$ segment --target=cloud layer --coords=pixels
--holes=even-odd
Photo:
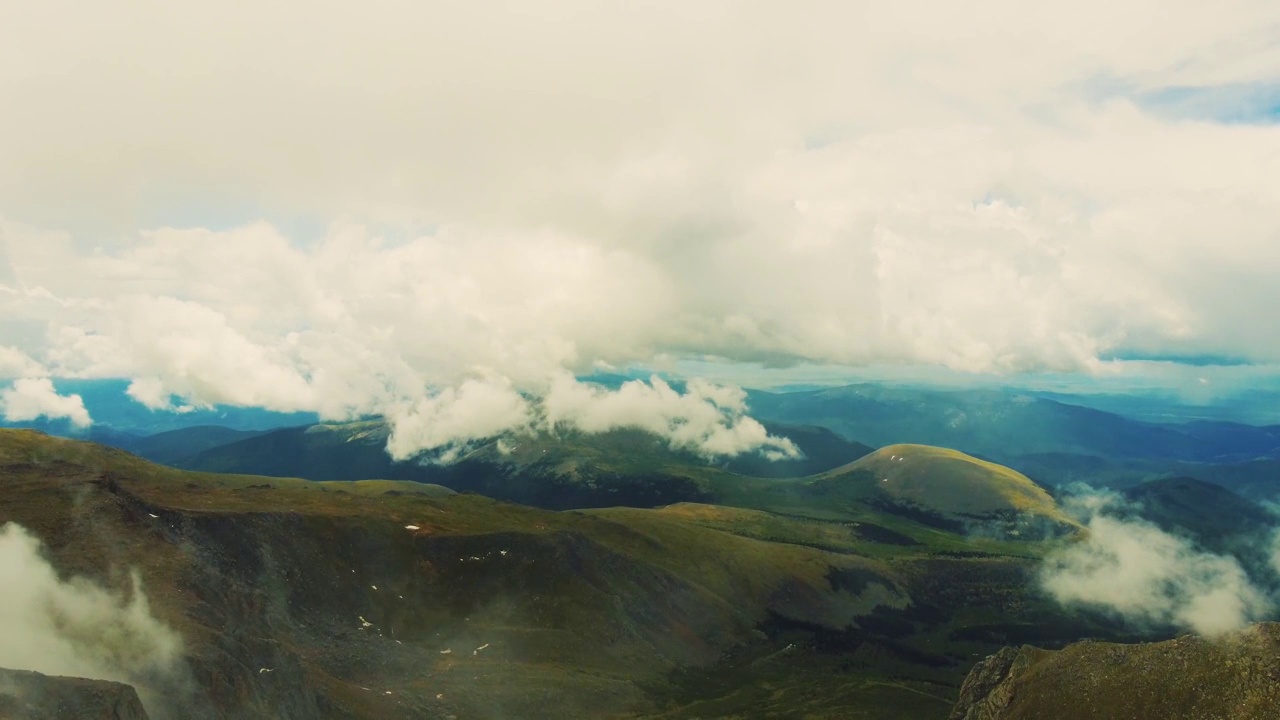
[[[938,365],[965,372],[1117,372],[1104,358],[1209,354],[1260,362],[1280,362],[1280,326],[1257,322],[1258,310],[1280,303],[1280,127],[1254,112],[1245,123],[1231,103],[1252,107],[1280,81],[1280,6],[1261,0],[1211,7],[1199,2],[1088,1],[1057,9],[985,1],[951,9],[932,3],[653,3],[605,6],[562,0],[529,12],[383,0],[358,7],[224,2],[178,12],[159,3],[136,15],[49,3],[0,16],[0,104],[7,108],[0,155],[0,346],[0,371],[32,362],[55,375],[134,377],[136,399],[158,409],[216,402],[318,412],[334,418],[375,411],[405,419],[398,436],[413,446],[526,422],[518,398],[543,398],[566,372],[709,355],[734,361]],[[705,442],[731,448],[756,430],[729,420]],[[1198,90],[1172,113],[1170,88]],[[484,403],[495,415],[480,422],[470,411]],[[583,423],[602,417],[583,405]]]

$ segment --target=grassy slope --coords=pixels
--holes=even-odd
[[[960,544],[969,547],[982,544],[977,536],[984,533],[1009,538],[1075,533],[1080,526],[1062,512],[1048,493],[1018,472],[946,449],[923,446],[900,445],[887,447],[836,470],[807,478],[767,481],[722,474],[703,473],[700,480],[720,505],[755,509],[831,523],[865,523],[869,538],[881,529],[906,534],[924,544],[949,544],[957,540],[957,533],[966,534]]]
[[[0,461],[4,479],[0,521],[19,521],[45,540],[59,569],[114,582],[107,568],[139,567],[157,613],[184,632],[200,675],[218,677],[222,703],[264,717],[268,707],[327,707],[334,717],[381,717],[429,707],[441,692],[455,711],[486,718],[501,709],[526,717],[559,716],[556,707],[639,709],[655,701],[635,683],[657,683],[678,666],[711,662],[725,650],[757,641],[753,627],[772,615],[838,629],[878,604],[901,607],[908,601],[892,569],[873,559],[751,539],[661,516],[626,518],[542,511],[438,490],[375,482],[328,484],[299,480],[180,472],[147,463],[117,450],[17,431],[0,432]],[[286,697],[261,687],[252,667],[289,668],[321,697]],[[439,657],[450,636],[467,646],[491,643],[493,651],[474,657]],[[857,592],[831,586],[831,573],[867,579]],[[391,699],[352,689],[374,683],[396,689]],[[462,681],[463,673],[490,678],[483,691]],[[360,633],[356,617],[370,618],[379,634]],[[192,594],[206,600],[192,607]]]
[[[620,508],[554,513],[415,484],[381,481],[350,483],[183,472],[151,464],[117,450],[22,432],[0,432],[0,521],[17,520],[45,539],[59,568],[117,583],[121,567],[139,567],[157,613],[184,632],[198,676],[210,679],[225,707],[266,718],[281,707],[333,717],[384,717],[443,710],[468,717],[588,717],[609,712],[663,717],[752,716],[760,707],[772,707],[779,717],[855,717],[891,705],[905,717],[942,717],[973,660],[1013,637],[1059,642],[1107,631],[1052,609],[1030,589],[1036,560],[1047,544],[967,538],[862,504],[811,493],[812,480],[771,481],[699,468],[695,481],[764,510],[683,503],[655,510]],[[252,669],[278,667],[270,688]],[[475,657],[441,650],[492,645]],[[359,689],[373,684],[395,690],[390,698]],[[373,622],[372,633],[359,628],[357,616]]]
[[[886,447],[843,468],[826,474],[817,480],[823,483],[836,483],[863,470],[881,482],[875,488],[896,500],[916,505],[946,515],[978,516],[1005,511],[1025,512],[1064,522],[1069,522],[1048,493],[1025,476],[1011,469],[945,448],[903,444]]]

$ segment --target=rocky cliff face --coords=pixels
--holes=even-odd
[[[1055,652],[1031,647],[1007,648],[977,664],[965,681],[950,720],[1075,720],[1121,718],[1133,720],[1177,718],[1204,720],[1259,720],[1280,717],[1280,624],[1268,623],[1254,626],[1237,634],[1213,640],[1190,636],[1164,642],[1127,645],[1097,642],[1081,642]]]
[[[0,669],[0,720],[65,720],[72,718],[79,720],[148,720],[148,716],[133,687],[118,683],[78,678],[54,677],[34,672]]]

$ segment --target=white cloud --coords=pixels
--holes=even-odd
[[[1059,8],[987,1],[951,8],[935,3],[644,3],[603,7],[569,0],[497,12],[458,5],[381,0],[358,7],[228,3],[128,14],[51,2],[0,17],[0,158],[0,327],[0,339],[55,374],[128,376],[150,407],[170,400],[315,410],[330,418],[398,409],[405,418],[436,418],[472,382],[507,384],[523,398],[541,398],[566,371],[711,355],[737,361],[936,365],[962,372],[1123,372],[1104,357],[1206,353],[1280,363],[1280,326],[1257,322],[1257,309],[1279,304],[1280,127],[1181,120],[1142,102],[1168,87],[1247,88],[1280,80],[1280,53],[1272,38],[1280,7],[1265,0],[1240,0],[1224,7],[1182,0],[1087,1]],[[455,427],[496,427],[516,418],[513,399],[492,422]],[[744,422],[723,446],[759,431]],[[404,429],[399,438],[457,436]]]
[[[693,451],[708,457],[729,456],[758,451],[773,459],[797,457],[800,452],[790,440],[771,436],[760,423],[746,415],[745,392],[694,380],[682,394],[656,376],[647,382],[629,381],[616,390],[578,381],[570,375],[562,373],[540,397],[525,397],[504,378],[471,379],[415,402],[392,407],[384,412],[392,427],[387,449],[395,459],[404,460],[427,450],[445,448],[434,457],[443,462],[455,461],[470,446],[470,441],[508,435],[572,429],[588,433],[599,433],[621,428],[640,428],[667,440],[673,448]]]
[[[527,428],[532,418],[529,403],[506,382],[467,380],[456,389],[446,388],[435,396],[423,399],[405,407],[392,409],[388,414],[392,429],[387,448],[393,458],[401,460],[414,456],[424,449],[447,448],[439,460],[448,463],[456,459],[468,440],[488,438]]]
[[[549,428],[567,427],[590,433],[602,432],[625,427],[637,427],[666,438],[674,448],[690,450],[709,456],[731,456],[758,450],[775,459],[798,457],[799,451],[789,439],[770,437],[762,425],[746,415],[745,394],[739,389],[721,387],[698,381],[690,382],[686,393],[680,394],[656,376],[648,382],[635,381],[625,382],[616,392],[578,382],[566,375],[557,379],[543,401],[544,421]]]
[[[83,403],[81,396],[75,394],[64,396],[58,394],[51,380],[47,378],[25,378],[14,381],[12,386],[0,391],[0,409],[8,422],[25,422],[44,417],[52,420],[66,418],[78,427],[86,427],[92,424],[92,420]]]
[[[135,378],[126,389],[126,394],[134,400],[152,410],[170,410],[173,406],[171,394],[165,390],[163,381],[155,377]]]
[[[1209,636],[1218,636],[1264,618],[1273,606],[1266,593],[1257,587],[1236,559],[1203,551],[1186,540],[1167,533],[1146,522],[1094,513],[1087,523],[1087,538],[1046,558],[1041,580],[1045,589],[1060,603],[1099,607],[1139,623],[1176,625]],[[1094,504],[1095,511],[1106,504]]]
[[[21,350],[12,347],[0,346],[0,378],[18,378],[47,375],[47,371],[38,363]]]
[[[162,684],[181,681],[183,643],[177,633],[154,617],[135,573],[131,593],[122,597],[84,578],[62,579],[42,555],[40,541],[21,526],[8,522],[0,527],[0,583],[5,589],[5,602],[0,604],[0,633],[6,640],[0,644],[0,667],[35,671],[47,674],[116,681],[134,685],[145,703],[155,712],[154,695]]]

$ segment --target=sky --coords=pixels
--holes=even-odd
[[[1280,5],[1268,0],[1015,2],[569,2],[8,2],[0,0],[0,402],[9,418],[42,414],[93,423],[49,378],[130,378],[133,398],[161,413],[214,403],[317,413],[330,420],[374,414],[390,419],[398,452],[455,451],[477,438],[528,428],[649,426],[707,454],[789,450],[755,423],[735,386],[894,372],[1015,382],[1031,377],[1069,378],[1072,386],[1166,387],[1210,396],[1280,379],[1280,186]],[[584,373],[634,368],[699,371],[708,381],[685,395],[655,381],[608,394],[573,380]]]

